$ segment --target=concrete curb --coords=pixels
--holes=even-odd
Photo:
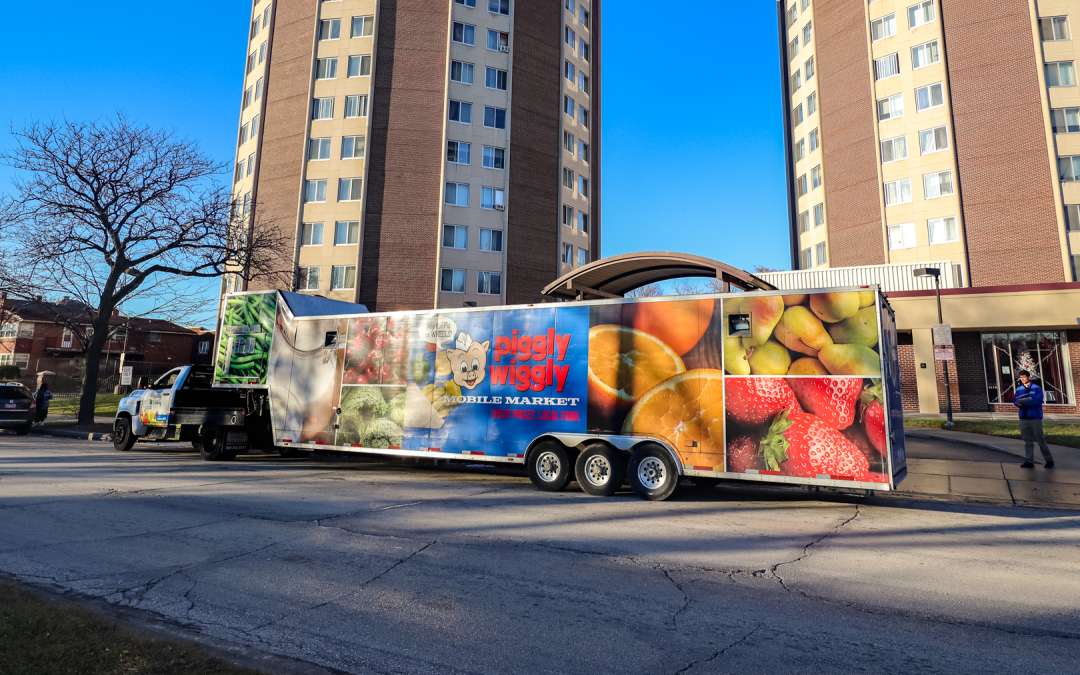
[[[31,431],[32,434],[89,441],[102,442],[112,442],[111,434],[107,433],[82,431],[75,429],[52,429],[46,426],[34,427]]]
[[[1005,446],[987,441],[978,440],[955,436],[951,432],[945,431],[938,432],[928,431],[905,431],[905,436],[912,438],[923,440],[942,441],[962,444],[1003,453],[1017,458],[1024,459],[1024,455],[1016,453],[1010,450]]]

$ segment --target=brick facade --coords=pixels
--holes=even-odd
[[[832,266],[864,265],[886,263],[878,169],[875,110],[868,61],[869,57],[865,26],[867,19],[864,2],[857,7],[848,0],[817,0],[815,6],[816,53],[820,102],[821,145],[828,227],[828,248]]]
[[[1002,263],[1022,251],[1027,259],[1041,262],[1024,268],[1025,283],[1066,282],[1061,251],[1053,180],[1049,164],[1045,121],[1041,103],[1042,95],[1028,3],[993,0],[944,0],[941,7],[958,167],[971,286],[1016,283],[1015,269]]]
[[[915,413],[919,412],[918,390],[916,378],[917,372],[917,366],[913,344],[911,344],[911,336],[908,334],[900,334],[900,343],[898,347],[898,354],[900,371],[902,408],[905,413]],[[904,335],[908,338],[905,344]]]

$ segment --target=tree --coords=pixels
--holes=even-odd
[[[120,117],[107,123],[40,123],[14,132],[16,148],[1,158],[18,172],[12,195],[0,203],[0,231],[3,235],[5,265],[0,266],[0,289],[11,296],[73,296],[94,309],[87,343],[78,419],[80,425],[92,423],[102,347],[109,334],[109,319],[121,303],[138,298],[159,306],[180,295],[174,287],[186,280],[216,278],[229,271],[247,278],[276,277],[283,273],[276,260],[284,242],[276,227],[248,227],[249,205],[237,205],[221,178],[224,168],[204,155],[198,147],[167,132],[137,126]]]

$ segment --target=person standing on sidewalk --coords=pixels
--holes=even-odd
[[[1021,435],[1025,443],[1025,461],[1021,464],[1021,468],[1034,468],[1034,444],[1038,441],[1045,463],[1045,468],[1050,469],[1054,468],[1054,460],[1046,442],[1043,427],[1043,412],[1044,394],[1042,388],[1031,379],[1030,372],[1026,370],[1020,370],[1018,374],[1019,378],[1019,383],[1016,388],[1013,402],[1019,412],[1019,426]]]

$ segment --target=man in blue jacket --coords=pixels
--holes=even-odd
[[[1019,409],[1019,424],[1021,435],[1025,442],[1025,462],[1021,464],[1021,468],[1034,468],[1034,444],[1038,441],[1045,463],[1045,469],[1053,469],[1054,461],[1045,439],[1043,427],[1043,412],[1044,394],[1043,390],[1038,384],[1031,380],[1030,372],[1026,370],[1020,370],[1018,374],[1020,383],[1016,387],[1013,404]]]

